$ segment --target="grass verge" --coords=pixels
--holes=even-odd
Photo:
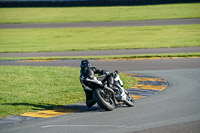
[[[200,46],[200,24],[195,24],[193,25],[182,25],[160,26],[155,26],[133,27],[121,27],[99,28],[73,28],[65,29],[67,28],[59,29],[0,29],[0,52],[29,52],[52,51],[62,51],[85,50],[94,50],[117,49],[142,48],[150,48],[173,47],[181,47]]]
[[[79,82],[79,68],[61,67],[41,67],[19,66],[0,66],[0,119],[9,115],[18,115],[22,113],[35,111],[39,110],[43,110],[52,109],[57,106],[62,106],[67,104],[71,104],[79,102],[85,102],[85,95],[83,90]],[[124,82],[126,88],[130,87],[136,83],[135,79],[127,76],[121,75],[121,77]]]
[[[0,57],[0,60],[25,60],[44,61],[58,60],[73,59],[112,59],[110,60],[115,59],[135,59],[150,58],[148,59],[156,57],[162,58],[179,57],[187,58],[192,57],[200,57],[200,53],[166,53],[164,54],[149,54],[133,55],[116,55],[100,56],[63,56],[47,57]]]
[[[64,8],[9,8],[0,8],[0,23],[50,23],[77,22],[81,22],[108,21],[116,21],[139,20],[162,19],[185,18],[196,18],[200,17],[200,4],[198,3],[191,3],[189,4],[169,4],[159,5],[137,6],[127,6],[105,7],[76,7],[68,8],[70,7]]]

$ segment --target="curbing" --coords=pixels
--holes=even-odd
[[[127,89],[130,93],[132,97],[136,100],[137,99],[143,98],[154,94],[159,92],[167,88],[168,84],[168,82],[166,80],[162,79],[149,76],[147,76],[136,74],[125,74],[128,75],[137,79],[139,82],[138,84],[132,87]]]
[[[20,123],[28,120],[37,119],[41,119],[54,117],[72,113],[79,112],[94,111],[100,109],[96,106],[95,106],[90,109],[87,108],[85,104],[86,103],[79,103],[75,104],[67,105],[61,108],[56,108],[53,110],[44,110],[36,112],[30,112],[22,114],[19,116],[9,116],[1,120],[0,121],[0,126],[10,124]],[[149,76],[147,76],[136,74],[124,73],[122,74],[127,75],[135,78],[138,80],[138,84],[127,89],[133,98],[136,100],[155,94],[167,88],[168,87],[168,83],[166,80]]]

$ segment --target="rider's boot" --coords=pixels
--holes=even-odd
[[[91,108],[96,102],[93,100],[88,100],[86,103],[88,108]]]

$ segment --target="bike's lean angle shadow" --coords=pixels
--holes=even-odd
[[[125,75],[127,75],[135,78],[138,80],[138,84],[127,89],[130,93],[134,100],[140,99],[154,94],[159,92],[163,90],[168,87],[168,83],[166,80],[149,76],[147,76],[136,74],[122,73]],[[89,111],[98,110],[97,106],[95,106],[90,109],[88,109],[85,103],[76,103],[78,104],[67,105],[63,107],[57,108],[53,110],[46,110],[35,112],[30,112],[22,114],[20,115],[22,116],[33,117],[37,117],[46,118],[58,116],[71,113]]]

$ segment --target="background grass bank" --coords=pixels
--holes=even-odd
[[[62,51],[85,50],[95,50],[118,49],[143,48],[151,48],[174,47],[181,47],[200,46],[200,25],[196,24],[197,25],[182,25],[160,26],[155,26],[133,27],[121,27],[99,28],[79,28],[39,29],[0,29],[0,52],[29,52],[52,51]]]
[[[160,5],[138,6],[128,6],[106,7],[84,7],[62,8],[0,8],[0,23],[53,23],[74,22],[83,22],[106,21],[117,21],[138,20],[161,19],[185,18],[195,18],[200,17],[200,3],[192,3],[190,4],[178,4]]]
[[[37,67],[15,66],[0,66],[0,118],[10,115],[18,115],[22,113],[40,110],[52,109],[57,106],[61,106],[74,103],[81,102],[85,102],[85,95],[80,83],[79,82],[79,68],[61,67]],[[134,78],[123,75],[121,77],[124,82],[126,88],[130,87],[137,82]]]

